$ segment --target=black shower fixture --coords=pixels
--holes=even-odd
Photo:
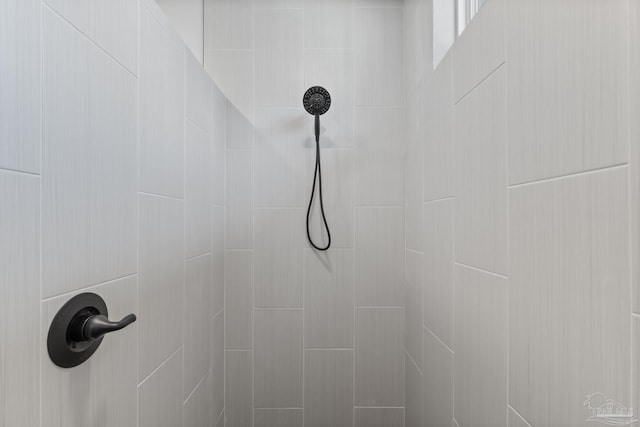
[[[320,251],[324,251],[328,250],[331,244],[331,236],[324,210],[323,201],[322,182],[319,139],[320,141],[320,116],[326,113],[329,109],[331,105],[331,98],[329,93],[325,88],[318,86],[313,86],[306,91],[303,97],[303,106],[308,113],[315,116],[315,130],[316,156],[313,185],[307,212],[306,221],[306,229],[309,242],[314,248]],[[313,241],[310,234],[309,225],[310,214],[316,187],[316,180],[318,184],[321,214],[324,227],[327,233],[327,244],[323,247],[316,245]]]

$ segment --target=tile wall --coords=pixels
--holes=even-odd
[[[627,407],[638,408],[638,327],[637,268],[638,130],[633,117],[639,115],[637,78],[640,6],[636,0],[552,2],[488,0],[434,71],[431,65],[431,0],[406,0],[405,7],[405,54],[409,143],[405,172],[406,242],[405,273],[406,307],[406,426],[518,426],[545,425],[584,426],[590,411],[582,404],[589,394],[600,392]]]
[[[0,57],[4,58],[0,67],[0,258],[0,426],[200,427],[213,425],[224,416],[224,181],[225,177],[226,99],[189,51],[153,1],[74,2],[63,0],[8,0],[0,4]],[[105,299],[112,319],[134,312],[139,320],[128,328],[106,337],[96,355],[75,369],[59,369],[47,358],[46,339],[51,319],[67,300],[81,292],[95,292]]]
[[[226,425],[235,427],[316,426],[348,426],[404,425],[404,299],[402,290],[404,255],[404,212],[403,179],[405,99],[402,1],[357,0],[205,0],[205,66],[227,97],[227,144],[225,274]],[[332,108],[321,118],[324,205],[334,244],[327,253],[310,250],[305,231],[305,215],[312,184],[314,159],[313,118],[302,109],[302,93],[312,85],[324,85],[332,95]],[[323,241],[317,202],[312,213],[311,236]]]

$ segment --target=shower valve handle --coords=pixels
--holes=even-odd
[[[78,320],[82,323],[77,330],[80,333],[77,341],[89,341],[98,339],[108,333],[120,330],[126,327],[137,320],[135,314],[129,314],[119,321],[115,322],[109,320],[105,315],[98,315],[90,316],[83,320]]]

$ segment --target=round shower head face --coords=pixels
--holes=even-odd
[[[303,106],[307,112],[313,115],[322,115],[328,111],[331,105],[331,98],[328,91],[322,87],[318,86],[315,86],[308,89],[303,96]]]

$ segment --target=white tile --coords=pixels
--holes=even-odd
[[[423,214],[422,210],[423,206],[423,154],[422,156],[423,144],[421,140],[413,139],[408,139],[408,143],[404,171],[405,226],[406,248],[418,251],[423,251]]]
[[[0,270],[0,322],[3,326],[0,330],[0,404],[3,409],[2,419],[6,426],[24,423],[35,426],[39,422],[40,396],[40,376],[39,367],[41,342],[39,335],[40,324],[36,321],[24,321],[24,316],[32,316],[38,320],[40,293],[40,179],[34,176],[4,171],[0,171],[0,235],[0,257],[3,261]]]
[[[449,347],[453,349],[454,290],[454,230],[453,226],[454,204],[453,198],[424,204],[424,303],[424,324]]]
[[[303,409],[294,408],[292,409],[255,409],[255,416],[254,427],[303,427]]]
[[[255,66],[257,71],[255,75],[256,106],[275,106],[300,107],[304,91],[303,80],[303,11],[296,9],[257,9],[255,13]]]
[[[432,54],[433,48],[433,28],[432,7],[431,0],[406,0],[403,5],[404,19],[403,25],[404,33],[404,56],[406,76],[406,85],[409,88],[419,83],[426,73],[430,73],[433,68]]]
[[[355,406],[390,406],[395,407],[404,406],[404,308],[356,308],[355,321]],[[356,425],[362,425],[357,422],[357,412],[356,411]]]
[[[214,315],[224,308],[224,263],[225,259],[224,244],[224,207],[220,206],[213,206],[213,227],[212,248],[211,250],[213,259],[212,266],[211,306],[210,314]]]
[[[42,55],[41,42],[41,2],[37,0],[7,0],[0,5],[0,14],[3,18],[0,33],[0,55],[3,59],[3,65],[0,69],[0,112],[0,168],[4,168],[35,173],[40,172],[41,106],[41,59]]]
[[[254,379],[255,408],[302,408],[303,378],[303,333],[302,329],[303,314],[301,309],[256,309],[254,315],[255,344]]]
[[[183,202],[179,200],[141,194],[139,198],[140,213],[139,236],[139,322],[139,380],[144,379],[183,344],[183,297],[184,273],[183,229],[184,225]]]
[[[400,106],[404,104],[403,27],[403,12],[401,7],[385,8],[371,8],[355,9],[354,18],[355,75],[359,77],[355,83],[355,93],[356,105],[375,106]]]
[[[424,119],[427,138],[422,142],[424,147],[424,201],[437,200],[454,195],[455,180],[454,171],[453,117],[452,73],[451,60],[451,55],[447,55],[442,60],[440,64],[433,74],[432,93],[431,99],[427,101],[428,109],[427,115]]]
[[[405,323],[405,348],[407,352],[416,364],[418,369],[422,369],[423,333],[423,254],[410,250],[405,250],[405,277],[404,284],[406,322]]]
[[[253,257],[252,251],[226,251],[224,261],[225,269],[224,273],[225,279],[225,349],[232,350],[249,350],[253,348]]]
[[[174,354],[156,371],[138,387],[138,427],[173,427],[183,425],[183,401],[181,388],[175,386],[182,381],[183,365],[182,349]]]
[[[211,252],[212,238],[212,211],[211,190],[212,170],[211,153],[212,149],[210,138],[197,126],[189,120],[185,120],[185,170],[184,174],[185,186],[184,192],[185,196],[185,259]]]
[[[184,322],[184,363],[185,367],[184,376],[184,398],[186,399],[196,386],[207,374],[211,365],[210,324],[209,300],[212,271],[212,256],[208,254],[185,261]]]
[[[94,0],[79,2],[75,0],[45,0],[44,2],[71,24],[82,32],[132,73],[137,76],[138,62],[138,2],[129,0],[116,0],[112,1]]]
[[[403,288],[404,252],[403,208],[388,208],[360,207],[356,209],[355,252],[355,274],[356,306],[404,306]]]
[[[632,359],[631,372],[631,407],[635,408],[640,407],[637,403],[640,403],[640,332],[640,316],[634,314],[631,318],[631,332],[632,336],[631,339],[632,351],[631,355]]]
[[[305,176],[312,172],[313,163],[309,159],[305,150],[305,138],[312,129],[304,125],[314,122],[312,118],[301,109],[283,108],[256,108],[256,113],[254,141],[255,168],[255,207],[302,207],[304,203],[303,188],[305,181]]]
[[[509,138],[509,171],[511,184],[526,182],[609,166],[626,162],[628,158],[627,136],[629,120],[628,54],[628,5],[635,3],[619,0],[604,3],[591,0],[583,2],[570,1],[556,2],[508,2],[507,28],[508,72]]]
[[[205,13],[204,17],[205,23],[204,28],[205,34],[204,38],[205,50],[216,49],[253,49],[254,24],[253,17],[254,0],[205,0],[204,5],[204,9]]]
[[[422,374],[412,359],[407,355],[405,358],[405,427],[422,427],[422,407],[423,403],[422,392],[423,379]]]
[[[253,247],[253,199],[254,195],[253,186],[253,152],[249,150],[227,150],[226,155],[226,202],[225,225],[225,249],[249,249]]]
[[[355,427],[404,427],[404,408],[355,408]]]
[[[169,0],[155,0],[161,8],[163,12],[171,22],[171,26],[184,42],[185,47],[190,51],[201,65],[203,63],[204,35],[204,4],[203,0],[183,0],[179,1]]]
[[[353,350],[305,350],[304,355],[305,359],[304,366],[304,403],[305,427],[353,427],[353,371],[354,367]]]
[[[214,83],[198,61],[187,51],[185,55],[184,87],[185,95],[184,101],[185,105],[185,117],[197,125],[210,137],[213,131],[214,87]]]
[[[211,412],[210,408],[211,400],[211,390],[208,383],[208,376],[199,383],[197,387],[184,403],[184,427],[206,427],[211,425]],[[185,368],[188,364],[185,360]]]
[[[138,168],[139,190],[150,193],[182,198],[184,189],[184,46],[179,38],[156,18],[156,16],[141,2],[140,13],[140,67],[138,93],[140,105],[139,118],[139,155]]]
[[[137,322],[120,331],[108,335],[103,341],[98,349],[88,361],[72,369],[62,369],[53,364],[47,353],[47,336],[51,322],[58,311],[73,295],[66,294],[42,302],[40,333],[41,386],[42,406],[41,420],[46,420],[46,425],[81,427],[92,425],[102,425],[110,427],[132,426],[136,424],[136,371],[138,327]],[[116,321],[131,313],[135,313],[138,305],[137,294],[137,278],[133,276],[90,288],[86,291],[100,295],[104,299],[108,309],[110,319]],[[22,420],[15,425],[24,425]]]
[[[509,407],[509,427],[531,427],[531,425],[518,414],[513,408]]]
[[[260,1],[254,6],[258,9],[302,9],[304,5],[304,0],[271,0],[269,1]]]
[[[253,143],[254,125],[251,120],[238,110],[236,106],[228,100],[226,103],[226,147],[230,149],[249,149],[253,148]]]
[[[214,83],[213,97],[214,101],[213,106],[212,161],[212,203],[220,206],[224,206],[225,196],[225,170],[226,156],[227,120],[227,99],[217,86]]]
[[[238,110],[247,117],[253,118],[254,98],[255,98],[254,87],[254,50],[207,50],[205,53],[205,68],[231,103],[237,106]]]
[[[324,208],[328,226],[331,233],[331,248],[353,248],[354,242],[354,232],[353,228],[354,214],[354,180],[353,149],[321,149],[321,165]],[[323,247],[328,242],[319,201],[319,184],[317,181],[314,196],[314,200],[309,217],[309,227],[311,236],[316,245]],[[306,158],[306,167],[304,173],[304,205],[307,206],[310,198],[313,185],[315,150],[308,150]]]
[[[454,415],[460,427],[473,426],[499,427],[506,426],[507,420],[508,368],[508,294],[507,279],[464,266],[457,265],[455,271],[455,322],[454,395]]]
[[[592,393],[600,392],[627,407],[631,406],[629,391],[630,324],[629,249],[627,167],[512,188],[510,192],[510,239],[512,274],[510,278],[509,321],[509,403],[533,425],[555,424],[576,425],[584,422],[586,410],[579,402]]]
[[[255,218],[255,262],[254,275],[255,297],[255,307],[289,307],[302,308],[303,304],[303,229],[303,211],[299,209],[256,209],[254,214]]]
[[[224,408],[224,374],[225,370],[224,363],[224,312],[220,311],[213,319],[211,323],[211,336],[210,340],[211,348],[211,371],[212,393],[211,409],[212,415],[212,420],[217,420]]]
[[[321,86],[329,91],[332,102],[330,108],[321,118],[321,148],[353,147],[354,117],[354,51],[350,49],[304,49],[304,90],[314,86]],[[312,116],[306,116],[305,125],[306,146],[314,147],[313,132],[313,120]],[[325,2],[314,2],[313,4],[323,5]],[[345,2],[345,0],[331,0],[335,2]],[[302,93],[299,100],[302,102]]]
[[[508,1],[502,0],[494,0],[485,3],[473,17],[472,21],[466,26],[462,34],[457,38],[452,50],[453,74],[453,89],[455,102],[459,100],[476,86],[501,64],[506,60],[505,27],[505,18]]]
[[[640,122],[636,120],[630,120],[630,153],[629,157],[630,213],[630,218],[638,218],[640,214]],[[640,74],[640,3],[636,1],[629,1],[630,34],[629,41],[630,45],[629,50],[630,54],[629,75],[633,76]],[[631,220],[630,225],[631,242],[632,246],[631,251],[632,283],[636,284],[632,288],[632,308],[634,313],[640,313],[640,222]],[[640,117],[640,79],[630,78],[630,117]]]
[[[424,332],[423,386],[423,426],[446,426],[453,427],[454,379],[454,354],[447,348],[425,327]]]
[[[392,107],[388,108],[356,108],[355,113],[355,201],[357,205],[381,205],[404,206],[404,175],[403,171],[405,143],[404,132],[404,112],[402,108]]]
[[[52,296],[134,273],[136,268],[136,79],[49,9],[43,8],[43,152],[42,183],[43,297]]]
[[[304,309],[305,348],[353,348],[354,314],[354,250],[332,250],[321,254],[310,249],[305,249],[304,254],[304,292],[305,302]]]
[[[456,243],[456,261],[496,273],[506,274],[507,266],[507,164],[505,67],[502,67],[454,107],[456,183],[456,211],[455,215]]]
[[[304,43],[304,48],[343,49],[353,48],[353,33],[354,5],[351,0],[329,0],[323,1],[307,2],[304,6],[304,20],[305,24]]]
[[[225,408],[223,416],[225,421],[225,425],[241,427],[253,427],[253,390],[252,386],[253,372],[253,351],[225,351]]]

